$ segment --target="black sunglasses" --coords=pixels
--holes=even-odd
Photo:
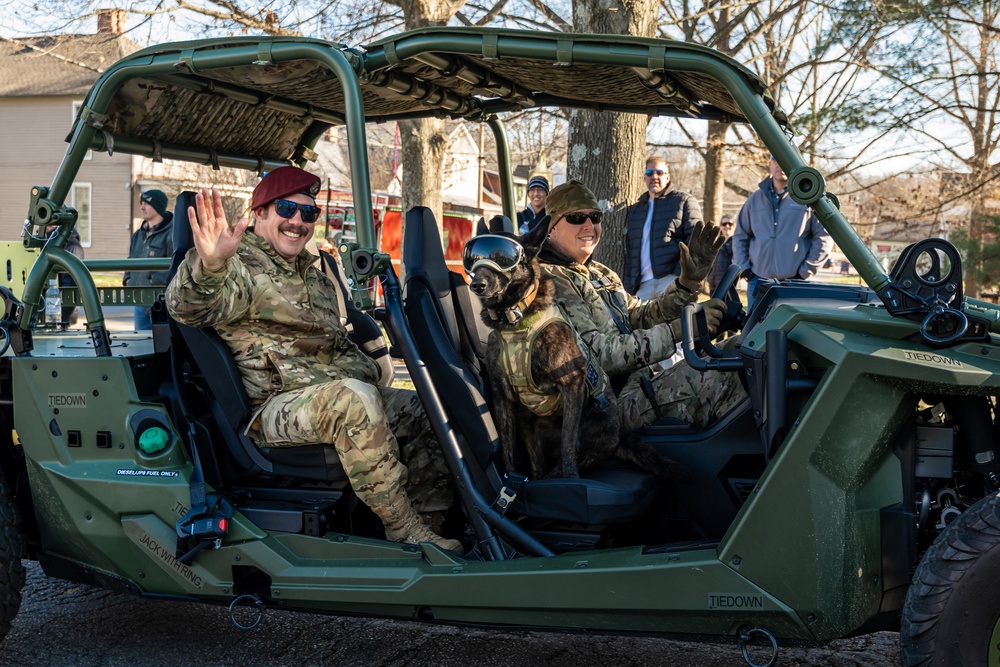
[[[296,210],[300,211],[301,218],[304,223],[313,223],[317,221],[320,213],[320,208],[314,205],[299,204],[295,202],[288,200],[279,199],[274,201],[274,209],[279,216],[285,219],[291,219],[295,214]]]
[[[655,173],[657,175],[663,175],[667,173],[666,170],[658,169],[646,169],[644,173],[647,177],[651,176]]]
[[[511,271],[522,259],[524,252],[523,247],[514,239],[504,236],[486,234],[469,239],[464,247],[462,260],[465,271],[471,274],[481,265],[485,265],[504,273]]]
[[[590,213],[582,212],[576,212],[568,213],[563,216],[568,223],[572,225],[581,225],[585,223],[588,218],[596,225],[602,223],[603,219],[603,213],[598,211]]]

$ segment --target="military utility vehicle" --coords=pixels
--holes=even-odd
[[[782,640],[821,641],[879,628],[900,627],[905,664],[1000,664],[1000,526],[996,406],[1000,377],[1000,308],[964,297],[961,258],[949,242],[930,238],[907,248],[888,276],[847,221],[818,171],[806,164],[790,139],[787,119],[752,72],[709,48],[665,40],[483,29],[422,29],[354,49],[314,39],[244,37],[161,45],[136,52],[108,68],[87,96],[71,129],[66,155],[51,183],[33,187],[21,241],[5,245],[0,388],[0,632],[6,632],[19,607],[24,558],[37,561],[47,574],[128,593],[229,605],[237,624],[250,627],[270,607],[490,626],[729,637],[749,662],[752,641],[776,655]],[[461,277],[446,269],[434,216],[422,206],[407,212],[402,277],[375,246],[365,123],[435,116],[487,124],[497,142],[505,215],[514,219],[516,207],[503,114],[544,105],[748,123],[789,175],[790,197],[815,211],[867,286],[788,282],[762,285],[751,311],[732,317],[739,345],[716,345],[703,334],[697,305],[684,312],[685,355],[698,370],[739,374],[749,398],[704,431],[664,421],[645,428],[641,436],[689,470],[690,480],[665,487],[641,470],[613,465],[575,479],[525,480],[502,474],[480,363],[478,318]],[[286,163],[308,167],[318,138],[338,125],[347,129],[358,239],[340,246],[348,318],[361,345],[388,366],[389,352],[403,359],[444,451],[458,491],[445,533],[463,541],[468,555],[390,542],[349,489],[332,447],[258,448],[244,435],[252,411],[233,361],[214,331],[185,328],[170,319],[155,288],[96,287],[91,271],[167,269],[190,247],[185,214],[190,194],[178,196],[175,258],[83,261],[64,249],[78,217],[68,194],[86,155],[117,152],[263,173]],[[61,289],[62,304],[79,304],[86,330],[64,330],[42,316],[51,273],[67,272],[77,287]],[[103,307],[139,303],[153,306],[151,333],[109,333]],[[373,310],[369,284],[380,281],[385,304]],[[370,311],[389,334],[384,343]]]

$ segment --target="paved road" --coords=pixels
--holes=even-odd
[[[256,631],[239,631],[230,624],[225,608],[191,603],[140,599],[49,578],[32,562],[21,610],[9,635],[0,646],[0,665],[7,667],[185,667],[319,667],[328,665],[378,667],[467,667],[506,667],[525,665],[552,665],[558,667],[622,666],[703,667],[736,667],[743,664],[734,643],[703,644],[654,638],[482,630],[392,621],[269,611]],[[811,648],[782,647],[778,666],[887,667],[899,664],[895,634],[879,633]]]

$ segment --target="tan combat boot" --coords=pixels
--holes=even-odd
[[[429,529],[423,522],[411,505],[405,490],[401,488],[391,494],[390,502],[384,505],[370,507],[382,521],[385,528],[386,538],[391,541],[413,544],[418,544],[422,542],[430,542],[445,550],[463,554],[464,550],[460,542],[456,540],[442,538]]]

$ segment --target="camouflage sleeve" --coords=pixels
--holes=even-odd
[[[575,280],[562,272],[551,274],[555,280],[557,300],[581,338],[590,348],[594,358],[608,374],[629,373],[670,357],[675,352],[675,342],[667,323],[659,323],[646,328],[635,329],[629,334],[621,333],[599,293],[585,279]]]
[[[697,301],[698,294],[680,287],[675,279],[669,286],[654,299],[644,301],[627,294],[627,302],[630,324],[633,329],[644,329],[663,323],[668,323],[679,318],[683,309],[687,304]]]
[[[165,299],[168,311],[173,318],[189,326],[196,327],[216,326],[238,320],[248,312],[251,303],[253,283],[251,276],[237,254],[228,260],[225,266],[218,272],[206,271],[195,248],[191,248],[165,291]]]

